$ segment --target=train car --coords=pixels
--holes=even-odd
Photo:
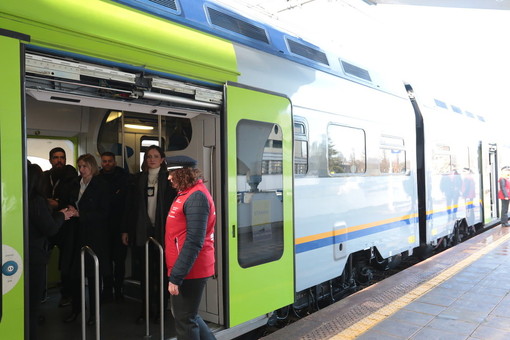
[[[497,177],[496,144],[486,138],[484,123],[477,116],[457,115],[435,102],[420,101],[399,79],[358,65],[287,32],[250,18],[213,1],[89,0],[21,0],[0,3],[0,34],[2,82],[0,94],[0,142],[2,277],[0,333],[10,339],[28,339],[27,237],[26,159],[48,168],[48,151],[57,145],[67,150],[69,164],[82,153],[114,152],[118,163],[131,173],[139,172],[145,149],[154,144],[161,146],[167,155],[187,155],[197,160],[217,206],[216,275],[208,282],[200,313],[220,339],[232,339],[284,316],[291,309],[299,311],[322,300],[332,300],[370,278],[372,266],[389,267],[418,250],[453,244],[474,228],[497,223],[496,181]],[[101,314],[103,338],[143,339],[143,327],[132,324],[137,314],[118,319],[140,302],[130,298],[123,306],[105,308]],[[69,328],[47,319],[48,339],[65,339],[75,336],[79,325]],[[126,277],[126,282],[136,289],[139,278]],[[462,195],[468,179],[472,179],[469,195]],[[174,337],[172,329],[166,328],[161,337]]]

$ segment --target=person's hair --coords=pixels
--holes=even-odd
[[[90,154],[82,154],[77,160],[77,164],[81,161],[85,162],[86,163],[90,166],[93,176],[95,176],[99,174],[99,169],[98,165],[94,156]]]
[[[115,155],[114,153],[109,151],[104,151],[106,152],[101,153],[100,157],[101,155],[101,157],[106,156],[111,157],[115,159]]]
[[[177,190],[181,191],[189,188],[196,184],[199,179],[202,179],[202,173],[199,169],[193,168],[182,168],[171,171],[172,182]]]
[[[49,159],[51,159],[54,153],[59,152],[65,153],[64,154],[65,157],[66,155],[65,150],[63,148],[59,147],[56,147],[52,149],[49,152]]]
[[[146,150],[144,155],[144,159],[141,167],[143,172],[148,171],[148,168],[146,160],[148,156],[148,152],[151,150],[156,150],[160,155],[163,160],[163,161],[160,166],[160,168],[164,168],[166,171],[167,165],[165,159],[165,154],[161,147],[154,145],[150,145]]]
[[[43,172],[40,166],[36,164],[28,164],[27,169],[27,192],[29,200],[33,199],[36,195],[42,195],[42,180],[41,182]]]

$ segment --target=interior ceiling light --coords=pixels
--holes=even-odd
[[[152,130],[155,128],[152,126],[143,125],[133,124],[125,124],[124,126],[127,128],[141,130]]]
[[[121,117],[122,116],[122,112],[118,111],[111,111],[106,121],[106,123],[108,123],[117,119]]]

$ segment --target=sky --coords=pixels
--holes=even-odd
[[[508,100],[510,89],[510,50],[508,35],[510,31],[510,11],[416,6],[385,5],[369,6],[361,0],[283,0],[221,0],[239,7],[263,8],[272,15],[267,19],[287,28],[319,46],[333,49],[341,56],[365,65],[382,68],[400,75],[401,79],[437,98],[472,112],[506,123],[506,131],[510,131],[510,116]],[[289,9],[282,7],[297,2],[302,4]]]

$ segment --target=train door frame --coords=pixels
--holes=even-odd
[[[226,232],[224,236],[226,255],[226,326],[230,328],[264,316],[281,307],[292,304],[294,300],[295,284],[294,266],[295,259],[293,221],[293,126],[290,100],[284,96],[264,91],[229,81],[226,85],[226,104],[224,133],[226,137],[224,162],[226,171],[224,179],[227,187],[224,207]],[[240,224],[238,217],[238,208],[245,203],[245,195],[251,210],[249,214],[249,232],[254,237],[255,227],[270,225],[268,232],[270,238],[276,235],[272,218],[276,191],[257,202],[256,193],[264,194],[264,190],[255,189],[244,192],[238,191],[238,169],[251,169],[246,171],[247,178],[257,166],[249,167],[239,157],[238,128],[241,122],[247,121],[264,125],[265,136],[258,142],[266,141],[268,129],[272,131],[278,125],[282,131],[282,191],[281,195],[283,236],[281,256],[258,264],[244,266],[239,262]],[[246,148],[257,148],[260,156],[264,147],[260,144],[251,144]],[[243,134],[242,138],[247,140],[248,136]]]
[[[24,100],[24,69],[25,47],[24,42],[30,41],[30,37],[16,32],[0,29],[0,47],[2,51],[0,58],[0,68],[2,75],[2,81],[0,85],[0,91],[2,98],[0,102],[0,178],[2,196],[0,230],[1,247],[2,289],[0,293],[0,334],[8,338],[17,339],[23,339],[28,332],[28,322],[25,322],[28,311],[28,301],[24,299],[28,284],[26,271],[28,260],[24,255],[24,251],[27,247],[26,203],[25,190],[26,167],[24,118],[25,105]]]
[[[488,145],[487,155],[488,163],[488,172],[489,200],[490,204],[485,205],[485,211],[484,222],[486,223],[500,217],[500,203],[497,195],[498,191],[498,180],[499,176],[498,165],[497,144],[492,143]]]

